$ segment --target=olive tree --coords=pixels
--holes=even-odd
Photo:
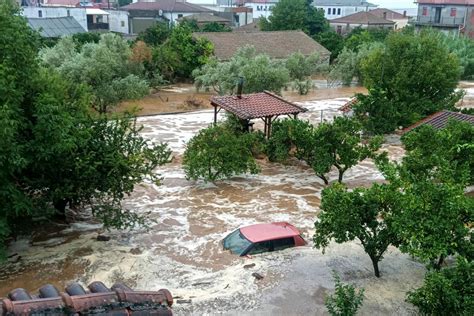
[[[315,247],[325,249],[333,239],[338,243],[348,242],[357,239],[361,244],[364,250],[369,256],[372,262],[375,276],[380,277],[379,265],[389,245],[398,245],[398,237],[393,227],[393,217],[398,212],[399,204],[398,199],[399,194],[389,186],[375,184],[370,188],[357,188],[352,191],[347,190],[343,185],[336,184],[322,191],[321,211],[315,223],[315,234],[313,238]]]
[[[289,72],[290,78],[293,81],[294,87],[300,95],[304,95],[308,93],[312,86],[311,76],[323,71],[324,67],[321,61],[319,54],[316,53],[305,57],[302,53],[298,52],[289,56],[285,63],[285,65]]]
[[[207,182],[212,182],[230,177],[236,174],[247,173],[257,173],[259,169],[252,155],[253,139],[251,134],[246,134],[238,135],[229,129],[222,125],[213,125],[202,130],[187,143],[183,159],[183,167],[187,178],[195,180],[202,179]]]

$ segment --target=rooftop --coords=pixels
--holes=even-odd
[[[427,125],[434,127],[436,129],[443,129],[447,124],[451,120],[455,120],[461,122],[467,122],[474,125],[474,116],[472,115],[464,114],[457,112],[448,111],[444,110],[445,111],[440,111],[431,115],[420,121],[402,130],[401,130],[400,134],[404,134],[420,126]]]
[[[213,12],[213,11],[198,5],[193,4],[186,2],[182,2],[175,0],[155,0],[155,2],[140,2],[132,3],[126,6],[120,7],[120,9],[130,11],[153,11],[174,12],[189,12],[193,13],[202,12]]]
[[[47,18],[28,18],[28,22],[31,28],[35,30],[40,32],[41,36],[47,38],[54,38],[81,33],[85,33],[86,31],[77,21],[74,17],[70,16],[69,17]]]
[[[404,15],[394,11],[388,9],[382,8],[378,8],[371,10],[368,12],[380,18],[383,18],[389,20],[393,20],[408,19],[408,16],[404,16]]]
[[[274,222],[276,223],[262,224],[257,224],[244,227],[240,228],[240,232],[250,241],[254,243],[259,242],[270,240],[277,239],[292,237],[300,235],[299,231],[292,225],[286,222]]]
[[[251,119],[284,115],[296,114],[307,111],[307,110],[280,97],[270,92],[266,91],[265,92],[243,95],[239,98],[233,95],[227,96],[213,96],[210,103],[214,106],[218,106],[236,115],[242,119]]]
[[[332,23],[356,24],[373,25],[392,25],[396,23],[385,19],[365,11],[361,11],[344,17],[333,19],[328,22]]]
[[[474,0],[418,0],[414,2],[416,3],[423,4],[450,4],[469,5],[474,5]]]
[[[317,6],[355,6],[362,7],[360,6],[367,7],[377,7],[377,5],[368,2],[363,0],[313,0],[313,4]]]
[[[314,53],[318,53],[324,58],[330,55],[329,51],[302,31],[276,31],[272,32],[250,31],[241,31],[237,32],[214,32],[194,33],[193,36],[200,38],[205,38],[214,44],[214,53],[217,58],[221,60],[228,60],[236,53],[238,49],[247,45],[251,45],[255,47],[257,53],[262,54],[266,54],[273,58],[283,59],[288,57],[294,53],[299,52],[306,56]]]
[[[178,17],[178,21],[185,20],[194,20],[198,23],[216,22],[217,23],[227,23],[231,22],[228,19],[218,16],[213,15],[209,13],[197,13],[189,15],[179,18]]]

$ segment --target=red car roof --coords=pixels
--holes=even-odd
[[[270,240],[293,237],[300,235],[299,231],[292,225],[286,222],[273,222],[275,223],[263,224],[257,224],[244,227],[240,228],[240,232],[250,241],[254,243],[259,242]]]

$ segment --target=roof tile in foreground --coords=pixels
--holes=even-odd
[[[230,96],[215,96],[211,98],[211,104],[214,106],[218,106],[236,115],[242,119],[250,119],[283,115],[297,114],[308,110],[288,101],[270,92],[266,91],[261,93],[250,94],[244,95],[240,98],[234,95]]]
[[[448,123],[451,119],[462,122],[467,122],[474,126],[474,116],[457,112],[448,111],[444,110],[433,114],[418,122],[400,131],[402,135],[420,126],[425,125],[429,125],[439,130],[444,128]]]

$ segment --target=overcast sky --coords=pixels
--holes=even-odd
[[[414,0],[369,0],[367,1],[378,5],[381,7],[392,8],[415,8],[417,4],[414,4]]]

